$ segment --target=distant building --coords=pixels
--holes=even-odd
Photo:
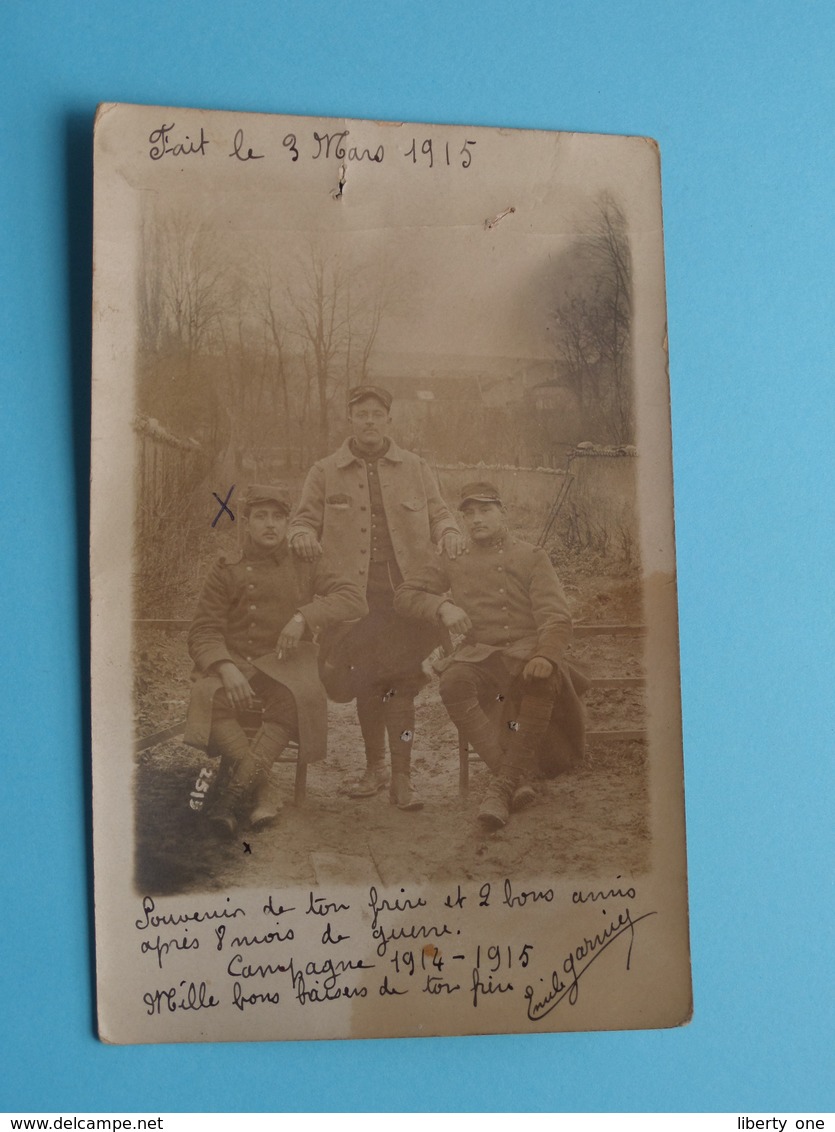
[[[395,400],[392,409],[395,433],[403,444],[440,463],[481,461],[519,466],[563,467],[567,452],[581,439],[579,406],[575,394],[563,383],[554,360],[499,358],[438,358],[432,367],[412,365],[413,372],[396,374],[375,368],[374,380],[392,391]]]

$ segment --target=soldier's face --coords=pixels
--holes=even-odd
[[[390,420],[390,415],[381,402],[372,397],[360,401],[350,407],[349,414],[349,422],[354,439],[362,446],[371,450],[380,447],[385,437],[385,432]]]
[[[505,513],[501,504],[489,502],[468,501],[464,506],[461,512],[468,536],[475,542],[488,542],[497,537],[505,530]]]
[[[285,537],[288,524],[288,516],[281,508],[270,504],[260,504],[253,507],[246,522],[249,534],[254,544],[263,549],[273,549],[279,545]]]

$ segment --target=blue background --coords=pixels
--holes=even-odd
[[[833,209],[833,63],[835,7],[829,3],[603,0],[429,3],[258,0],[109,3],[8,0],[0,7],[2,327],[4,628],[0,827],[3,849],[0,1109],[84,1111],[422,1109],[616,1110],[806,1110],[832,1108],[832,681]],[[404,1041],[108,1048],[94,1038],[90,920],[86,591],[92,119],[100,100],[248,110],[652,135],[661,144],[666,235],[695,1007],[693,1023],[677,1031]]]

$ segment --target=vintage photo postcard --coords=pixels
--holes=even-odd
[[[101,1039],[119,1043],[452,1035],[672,1027],[689,1021],[691,1005],[659,149],[647,138],[278,116],[111,104],[96,115],[91,559],[94,855],[98,1016]]]

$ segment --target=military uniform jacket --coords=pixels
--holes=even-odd
[[[289,688],[294,697],[298,713],[300,750],[306,762],[325,756],[326,702],[318,675],[314,647],[300,649],[298,655],[276,665],[275,651],[279,634],[297,610],[306,621],[305,639],[309,640],[328,627],[365,616],[367,608],[361,587],[330,567],[324,558],[311,566],[298,561],[284,542],[273,552],[262,554],[249,547],[233,561],[221,559],[212,566],[200,597],[188,636],[188,647],[198,678],[193,690],[185,741],[205,750],[210,728],[213,697],[223,684],[213,670],[218,663],[232,660],[249,679],[265,655],[271,657],[270,675]]]
[[[510,671],[516,674],[533,656],[541,656],[559,665],[571,635],[571,621],[564,592],[546,551],[508,535],[488,547],[473,543],[465,554],[454,560],[443,559],[436,564],[429,564],[407,576],[395,595],[395,609],[405,617],[438,621],[440,607],[448,597],[469,615],[473,627],[455,652],[453,660],[477,663],[500,650]]]
[[[350,442],[346,440],[338,451],[314,464],[307,476],[297,510],[288,529],[288,541],[302,531],[312,532],[320,539],[327,555],[340,565],[348,576],[366,586],[371,552],[371,507],[365,462],[351,451]],[[445,533],[459,530],[456,521],[442,498],[432,471],[423,459],[390,441],[388,451],[378,460],[378,476],[386,519],[397,564],[404,577],[425,560],[430,544],[439,542]]]
[[[441,604],[450,598],[469,615],[473,627],[452,655],[433,665],[440,673],[453,662],[478,663],[499,652],[511,679],[518,677],[527,661],[535,656],[545,657],[559,669],[561,676],[552,709],[550,726],[538,752],[540,770],[549,778],[585,760],[585,718],[581,698],[589,686],[586,677],[564,659],[564,650],[571,636],[571,622],[564,591],[545,550],[508,535],[487,548],[474,543],[462,557],[427,566],[406,578],[395,594],[395,609],[404,616],[437,621]],[[509,699],[505,705],[505,723],[514,709]],[[501,727],[500,732],[507,737],[507,728]]]

